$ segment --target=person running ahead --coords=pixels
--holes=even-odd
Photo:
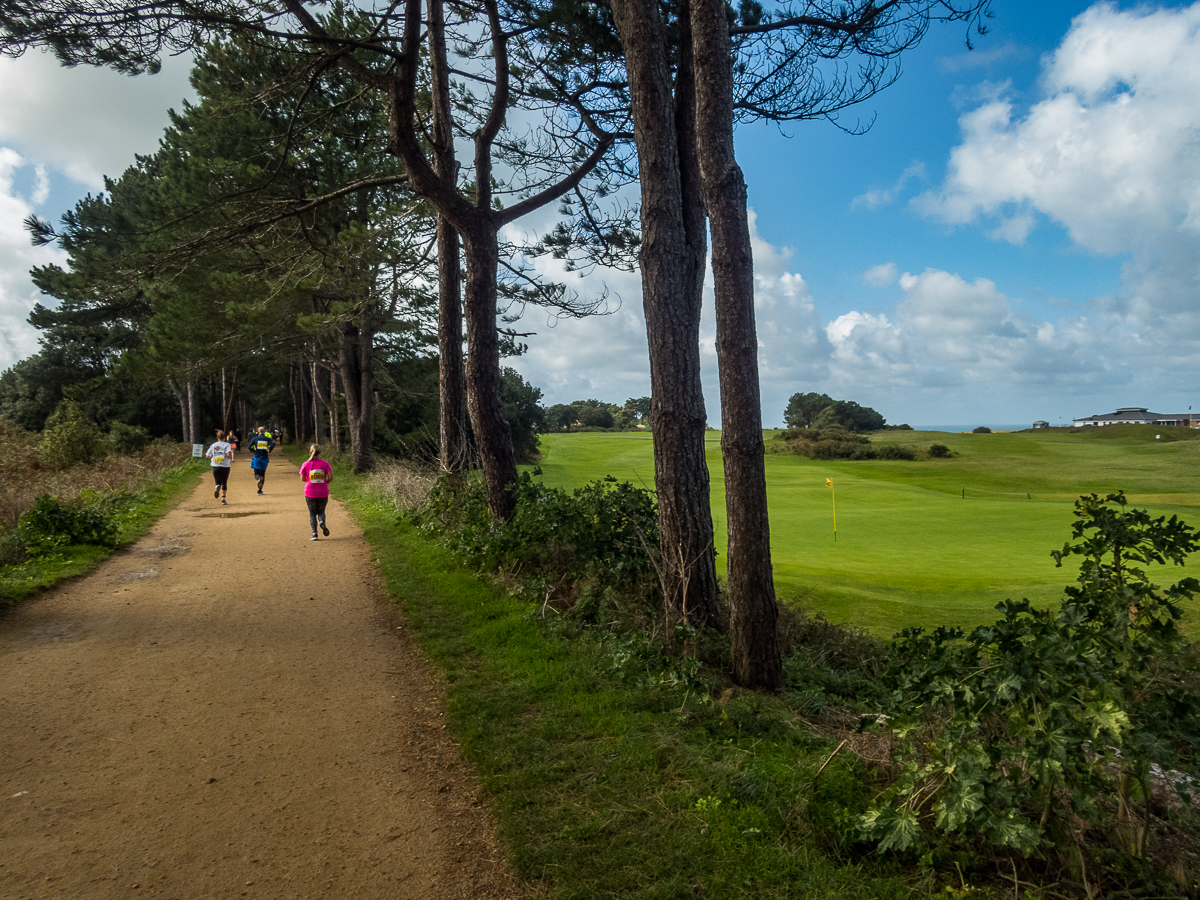
[[[226,433],[219,429],[215,432],[217,440],[206,450],[206,456],[212,461],[211,466],[215,482],[214,498],[220,497],[222,505],[227,505],[226,496],[228,479],[234,457],[234,448],[225,439]]]
[[[320,458],[320,447],[314,444],[310,448],[310,458],[301,466],[299,474],[305,485],[305,497],[309,512],[310,523],[312,531],[310,540],[314,541],[318,540],[317,528],[319,524],[321,530],[327,538],[330,534],[326,521],[326,510],[329,494],[329,484],[332,479],[332,468],[328,462]]]
[[[257,494],[262,495],[265,483],[265,476],[269,460],[269,455],[274,446],[274,441],[265,432],[265,426],[259,426],[255,435],[250,438],[246,448],[252,451],[251,467],[254,472],[258,488]]]

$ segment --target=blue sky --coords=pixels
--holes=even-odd
[[[1128,405],[1175,413],[1200,404],[1197,377],[1200,344],[1200,5],[1041,3],[997,0],[990,31],[967,53],[962,25],[935,26],[920,47],[905,57],[900,83],[843,117],[843,124],[875,118],[867,134],[849,135],[824,122],[741,126],[737,139],[753,212],[764,423],[776,426],[791,393],[814,390],[873,406],[892,423],[994,425],[1059,422]],[[22,323],[36,297],[24,273],[56,252],[30,248],[19,223],[30,211],[52,219],[129,162],[135,152],[152,152],[170,107],[187,93],[185,66],[169,65],[161,76],[134,79],[95,70],[59,70],[51,59],[36,53],[19,61],[0,60],[0,368],[37,349],[36,334]],[[544,391],[547,404],[591,397],[616,402],[650,393],[637,276],[602,270],[577,279],[548,259],[538,264],[548,275],[566,277],[585,296],[607,289],[618,301],[611,316],[553,324],[530,312],[530,352],[510,363]],[[701,334],[709,419],[720,422],[711,314]],[[517,223],[536,230],[544,220]]]

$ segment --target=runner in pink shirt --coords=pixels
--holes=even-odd
[[[299,473],[305,485],[305,497],[308,508],[312,532],[310,540],[318,541],[317,524],[327,538],[330,533],[326,523],[326,510],[329,494],[329,484],[332,480],[332,468],[328,462],[320,458],[320,447],[314,444],[310,448],[310,457],[301,467]]]

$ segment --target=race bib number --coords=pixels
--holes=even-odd
[[[223,464],[225,461],[225,457],[222,453],[221,455],[214,455],[213,460],[214,464],[219,465]]]
[[[315,484],[321,484],[325,483],[326,477],[326,472],[322,469],[314,469],[309,472],[309,482]]]

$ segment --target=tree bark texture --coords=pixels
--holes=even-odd
[[[341,326],[342,340],[339,355],[342,388],[346,403],[348,433],[353,466],[356,473],[369,472],[373,466],[373,435],[375,404],[374,365],[374,324],[369,311],[363,314],[359,322],[347,322]]]
[[[445,215],[439,214],[436,227],[439,291],[438,343],[439,347],[439,468],[446,473],[457,474],[466,470],[468,459],[466,396],[462,342],[461,252],[458,233]],[[457,179],[443,0],[429,0],[429,28],[433,169],[441,180],[452,183]]]
[[[696,167],[690,48],[680,58],[678,84],[673,86],[663,23],[655,0],[610,0],[624,48],[639,162],[642,240],[639,253],[651,372],[651,424],[654,440],[655,478],[659,509],[661,567],[666,600],[691,624],[720,626],[705,440],[706,414],[700,377],[699,333],[705,249],[703,200]]]
[[[308,366],[311,382],[313,416],[314,424],[314,443],[322,444],[324,436],[324,421],[323,411],[328,403],[326,395],[322,390],[321,380],[323,371],[319,363],[314,360]]]
[[[745,181],[734,156],[732,70],[725,0],[690,0],[696,77],[697,147],[713,242],[712,263],[716,301],[716,337],[721,395],[722,437],[728,530],[727,585],[734,681],[744,686],[775,690],[782,685],[782,666],[777,633],[778,612],[772,573],[755,322],[753,268]]]
[[[199,399],[194,378],[189,378],[185,385],[185,391],[190,437],[188,443],[203,443],[204,439],[200,423]]]
[[[480,234],[463,233],[467,270],[464,304],[468,349],[465,369],[467,386],[468,408],[491,512],[499,519],[506,521],[511,518],[516,505],[517,470],[510,426],[504,414],[500,393],[499,343],[496,322],[496,282],[499,254],[495,231],[489,227],[478,230]]]

